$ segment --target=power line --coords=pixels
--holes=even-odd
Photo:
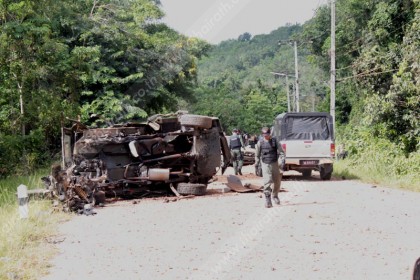
[[[338,82],[340,82],[355,78],[360,77],[364,77],[377,75],[387,73],[398,71],[400,69],[393,69],[391,70],[384,71],[378,72],[366,72],[362,73],[352,76],[343,78],[338,80]]]
[[[344,70],[350,68],[351,68],[355,65],[352,64],[351,65],[344,67],[336,69],[338,71]]]

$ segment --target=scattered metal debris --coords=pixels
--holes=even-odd
[[[244,185],[240,179],[236,176],[234,175],[229,175],[227,178],[228,181],[227,186],[232,190],[239,193],[252,192],[260,191],[261,189],[262,188],[248,183]]]

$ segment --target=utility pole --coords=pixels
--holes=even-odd
[[[293,41],[294,50],[295,62],[295,98],[294,98],[296,106],[296,112],[298,112],[300,111],[299,100],[299,82],[298,63],[297,42],[298,41]],[[278,41],[278,45],[283,45],[287,42],[290,46],[291,45],[291,41]]]
[[[312,112],[315,112],[315,99],[316,97],[315,92],[313,92],[312,97]]]
[[[298,112],[300,111],[299,100],[299,85],[298,68],[298,60],[297,47],[297,43],[298,42],[294,41],[294,45],[295,61],[295,79],[296,87],[295,85],[296,95],[296,112]]]
[[[282,76],[286,77],[286,82],[287,98],[288,108],[288,112],[291,112],[291,108],[290,95],[290,91],[289,87],[288,78],[289,76],[293,77],[293,76],[288,74],[286,71],[286,73],[270,72],[275,75]]]
[[[288,112],[291,112],[290,99],[290,92],[288,80],[288,76],[286,72],[285,78],[286,76],[286,84],[287,94],[288,108]]]
[[[335,0],[331,0],[331,69],[330,88],[331,92],[330,93],[330,113],[333,119],[333,128],[335,132],[335,93],[336,73],[336,69],[335,58],[336,54],[335,43],[335,20],[336,22],[335,15]]]

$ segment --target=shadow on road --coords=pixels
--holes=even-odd
[[[285,174],[287,175],[283,175],[282,180],[287,181],[324,181],[318,176],[320,175],[313,175],[310,177],[303,177],[302,175],[298,174]],[[341,178],[339,177],[333,177],[329,180],[325,180],[325,182],[332,181],[354,180],[358,179],[356,178],[347,178],[343,176]]]

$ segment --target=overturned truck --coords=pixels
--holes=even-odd
[[[104,203],[107,197],[140,197],[167,194],[171,189],[183,195],[201,195],[205,194],[208,183],[220,168],[223,173],[230,161],[230,152],[218,118],[213,117],[194,115],[180,112],[173,114],[152,116],[144,123],[129,123],[122,125],[117,125],[107,128],[88,128],[79,122],[75,122],[71,128],[63,128],[62,149],[62,167],[54,169],[49,179],[51,188],[55,196],[64,203],[66,209],[76,211],[84,208],[87,204],[92,205]]]

